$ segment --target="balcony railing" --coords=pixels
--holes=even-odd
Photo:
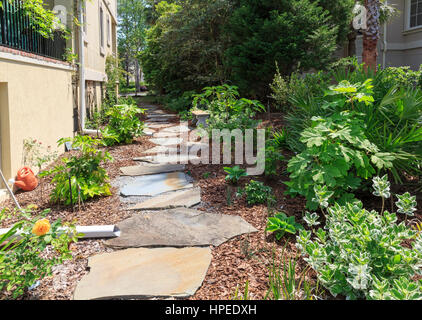
[[[61,32],[55,32],[52,38],[44,38],[37,30],[38,26],[32,25],[29,18],[23,9],[22,4],[23,0],[16,0],[11,3],[7,0],[0,0],[3,5],[0,9],[0,45],[35,54],[60,60],[64,60],[64,54],[66,50],[66,41],[63,37]]]

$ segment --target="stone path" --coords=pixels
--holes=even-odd
[[[186,163],[201,159],[187,154],[179,154],[178,147],[185,151],[191,148],[200,149],[201,144],[197,142],[185,141],[191,130],[186,122],[176,125],[167,121],[175,120],[175,115],[171,115],[153,105],[146,105],[147,120],[145,132],[157,146],[144,152],[145,155],[134,159],[140,165],[120,168],[121,175],[116,181],[120,190],[122,203],[126,203],[134,215],[118,224],[121,233],[120,237],[106,241],[106,246],[121,250],[91,257],[89,261],[90,272],[79,282],[74,294],[74,299],[141,298],[190,297],[201,286],[211,261],[211,252],[210,245],[218,246],[232,238],[245,233],[258,232],[255,228],[238,216],[232,216],[205,212],[193,209],[201,203],[201,190],[193,184],[192,178],[184,173]]]

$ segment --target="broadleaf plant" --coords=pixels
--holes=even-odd
[[[274,233],[277,240],[280,240],[286,233],[295,234],[298,232],[296,231],[303,229],[303,226],[295,221],[295,217],[293,216],[288,217],[285,213],[279,212],[274,215],[274,217],[269,217],[268,219],[266,231]]]

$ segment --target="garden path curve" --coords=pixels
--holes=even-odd
[[[215,214],[197,210],[201,202],[201,192],[200,187],[195,186],[193,179],[184,172],[185,167],[182,163],[189,159],[188,155],[179,154],[182,145],[193,146],[195,142],[185,141],[191,130],[186,123],[175,124],[167,121],[175,120],[175,115],[168,114],[155,105],[142,105],[147,113],[145,134],[158,146],[144,152],[148,156],[137,158],[140,165],[122,168],[118,183],[120,187],[121,201],[128,204],[130,210],[136,211],[132,217],[118,224],[122,236],[105,242],[108,247],[121,250],[90,257],[88,264],[90,271],[78,284],[74,294],[74,300],[125,298],[186,298],[194,294],[203,282],[212,258],[210,245],[218,246],[236,236],[258,231],[239,216]],[[171,155],[159,157],[166,152]]]

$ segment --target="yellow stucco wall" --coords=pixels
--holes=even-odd
[[[4,59],[0,56],[0,119],[2,146],[2,167],[7,179],[14,177],[22,164],[23,157],[23,139],[28,138],[34,138],[62,153],[65,151],[63,147],[57,148],[57,140],[63,137],[73,137],[73,114],[72,71],[23,62]]]
[[[105,73],[105,62],[107,56],[115,54],[117,50],[116,45],[116,33],[115,29],[116,21],[114,20],[116,17],[115,12],[116,4],[116,0],[109,1],[101,0],[94,0],[86,2],[86,18],[85,25],[86,23],[85,46],[85,67],[96,72]],[[103,12],[104,44],[102,48],[100,45],[100,8],[102,8]],[[107,38],[108,31],[107,30],[107,20],[110,24],[110,42]],[[87,79],[91,81],[95,79]]]

